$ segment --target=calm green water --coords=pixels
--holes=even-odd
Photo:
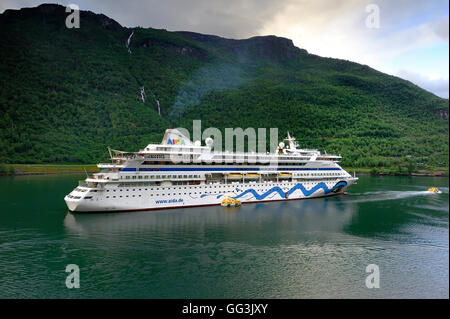
[[[113,298],[400,298],[449,298],[449,201],[448,178],[362,177],[357,185],[352,186],[348,195],[323,199],[243,205],[240,209],[209,207],[147,212],[83,215],[69,214],[62,198],[75,187],[80,176],[0,177],[0,298],[78,298],[82,297]],[[77,264],[80,268],[80,289],[66,289],[66,264]],[[378,264],[380,271],[380,288],[368,289],[365,285],[367,264]],[[443,194],[428,194],[424,192],[430,185],[442,189]]]

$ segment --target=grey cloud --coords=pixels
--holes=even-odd
[[[448,41],[449,39],[449,18],[447,15],[447,17],[441,20],[434,23],[433,24],[433,29],[436,34],[443,39]]]
[[[257,31],[264,22],[272,18],[278,11],[282,9],[285,1],[259,0],[242,1],[238,0],[219,1],[205,0],[190,0],[185,1],[169,0],[162,1],[152,0],[147,1],[141,0],[128,0],[125,6],[123,1],[108,1],[104,8],[104,1],[86,1],[87,6],[109,15],[123,25],[130,27],[136,26],[162,28],[173,31],[190,31],[213,34],[233,38],[245,38],[256,35]],[[79,8],[83,9],[81,3]]]

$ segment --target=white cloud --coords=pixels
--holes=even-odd
[[[425,75],[408,70],[403,69],[398,71],[397,76],[410,81],[415,84],[433,93],[438,96],[449,99],[449,79],[440,77],[436,74]]]
[[[448,42],[449,38],[449,20],[448,16],[432,23],[432,25],[433,29],[436,34],[437,35]]]
[[[260,29],[259,34],[274,34],[291,38],[298,47],[306,48],[309,52],[322,56],[345,59],[368,65],[380,71],[394,75],[400,74],[395,62],[407,55],[424,49],[431,48],[444,44],[448,46],[448,15],[444,16],[435,15],[431,18],[423,20],[416,18],[421,16],[421,11],[427,12],[423,2],[413,1],[406,2],[402,1],[378,1],[380,9],[380,29],[366,28],[365,21],[368,14],[365,9],[368,3],[356,0],[337,0],[331,3],[325,0],[311,1],[288,1],[284,9],[278,13]],[[448,96],[448,78],[447,61],[442,61],[443,67],[428,70],[427,74],[438,71],[439,79],[431,79],[425,76],[414,78],[416,84],[440,96]],[[411,71],[415,74],[423,73],[421,69],[428,67],[432,64],[420,57],[411,64]],[[404,77],[406,73],[402,71]]]

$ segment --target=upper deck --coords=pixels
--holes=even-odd
[[[143,149],[137,152],[127,152],[109,149],[112,162],[107,164],[102,163],[97,166],[106,169],[119,170],[125,167],[129,161],[138,162],[152,165],[185,164],[248,164],[269,165],[272,163],[284,164],[303,163],[310,161],[327,161],[338,162],[342,159],[340,155],[323,154],[319,151],[315,149],[299,149],[295,139],[288,135],[284,140],[288,142],[288,146],[281,142],[274,153],[237,152],[221,151],[212,151],[213,140],[209,138],[205,140],[206,146],[201,146],[200,140],[193,143],[176,129],[168,129],[165,133],[163,140],[160,144],[153,143],[149,144]]]

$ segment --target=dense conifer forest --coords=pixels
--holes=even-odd
[[[35,8],[5,11],[0,18],[0,163],[94,163],[108,158],[107,147],[136,151],[151,142],[159,142],[167,127],[192,127],[192,119],[202,119],[202,128],[213,127],[219,128],[276,127],[283,136],[288,131],[298,139],[300,146],[343,155],[343,166],[360,167],[390,167],[400,170],[413,171],[421,167],[448,167],[448,100],[440,98],[405,80],[379,72],[367,66],[343,60],[319,57],[294,46],[291,40],[274,36],[256,37],[244,40],[234,40],[188,32],[172,32],[148,28],[128,28],[101,14],[81,11],[80,28],[67,29],[65,25],[66,14],[64,6],[42,5]],[[133,31],[128,49],[125,44]],[[143,100],[141,95],[142,87],[145,92]]]

